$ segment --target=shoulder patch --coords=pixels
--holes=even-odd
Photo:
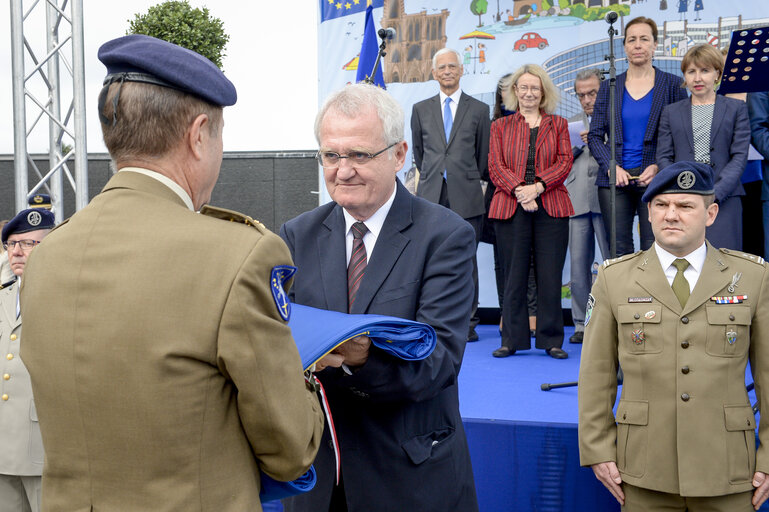
[[[208,205],[204,205],[200,210],[200,214],[232,222],[240,223],[257,228],[261,230],[266,230],[266,227],[260,222],[244,214],[235,211]]]
[[[614,264],[631,259],[643,253],[645,251],[637,251],[636,253],[630,254],[625,255],[615,258],[605,260],[603,264],[603,268],[606,268]]]
[[[766,262],[762,257],[747,253],[739,251],[729,250],[731,249],[720,248],[719,251],[724,254],[741,258],[752,262],[762,266],[766,266]]]
[[[286,265],[279,265],[272,268],[270,284],[273,297],[279,313],[284,321],[289,321],[291,310],[291,305],[287,294],[284,287],[284,283],[297,271],[297,267]]]

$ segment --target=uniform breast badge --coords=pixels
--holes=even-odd
[[[749,297],[746,295],[737,295],[733,296],[714,296],[709,299],[717,304],[737,304],[741,303]]]
[[[726,332],[726,338],[729,344],[732,345],[737,341],[737,333],[731,330]]]
[[[728,293],[734,293],[737,286],[737,284],[741,278],[742,274],[741,272],[738,272],[733,275],[731,283],[727,288]]]
[[[656,317],[656,312],[652,310],[651,310],[647,312],[646,312],[644,316],[646,319],[650,320]]]
[[[636,329],[632,331],[631,338],[633,342],[637,345],[640,345],[644,343],[645,339],[645,334],[643,330],[644,329]]]

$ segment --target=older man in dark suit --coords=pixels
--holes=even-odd
[[[326,185],[333,201],[286,223],[281,230],[298,268],[291,294],[295,302],[319,308],[354,313],[375,313],[422,321],[434,327],[438,337],[437,349],[426,359],[415,363],[399,360],[374,347],[366,336],[348,342],[321,361],[316,373],[326,388],[340,446],[341,479],[335,484],[333,452],[324,441],[315,462],[319,480],[314,490],[285,503],[288,511],[364,511],[369,512],[403,510],[426,512],[476,511],[477,504],[468,449],[458,407],[457,378],[464,350],[472,299],[471,269],[475,246],[472,228],[452,211],[411,195],[395,177],[404,163],[408,143],[403,140],[403,111],[384,90],[360,83],[346,87],[328,98],[315,121]]]
[[[451,209],[472,225],[476,235],[476,245],[480,240],[483,216],[485,207],[480,179],[488,179],[488,162],[490,123],[489,106],[462,92],[459,85],[463,70],[457,51],[445,48],[438,51],[433,58],[433,76],[440,84],[439,94],[415,104],[412,111],[411,122],[414,160],[420,172],[417,195]],[[476,311],[478,286],[477,265],[473,258],[473,281],[476,293],[468,340],[473,342],[478,339],[474,329],[478,322]]]

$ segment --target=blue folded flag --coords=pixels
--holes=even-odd
[[[261,481],[260,502],[265,503],[271,501],[280,500],[298,494],[307,492],[313,488],[316,482],[317,478],[314,466],[311,466],[307,472],[294,481],[286,482],[276,481],[262,472],[261,475]]]
[[[309,369],[315,363],[338,346],[355,337],[362,335],[368,336],[375,346],[399,358],[409,361],[416,361],[429,357],[436,345],[436,333],[432,327],[420,322],[382,315],[360,314],[348,314],[320,309],[297,304],[291,304],[291,315],[288,323],[297,345],[304,369]]]

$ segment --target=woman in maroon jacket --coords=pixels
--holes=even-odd
[[[559,98],[557,90],[544,70],[537,65],[527,64],[518,69],[508,80],[511,104],[505,107],[517,113],[495,120],[491,126],[489,165],[490,177],[496,188],[490,207],[489,218],[495,219],[495,230],[505,275],[502,340],[502,346],[493,352],[494,357],[505,357],[531,347],[528,323],[526,293],[530,254],[533,249],[536,274],[537,298],[536,348],[545,349],[550,356],[559,359],[567,358],[568,354],[561,349],[563,341],[563,321],[561,307],[561,279],[568,241],[568,219],[573,210],[564,182],[572,166],[572,154],[567,122],[564,118],[550,114],[555,108]]]

